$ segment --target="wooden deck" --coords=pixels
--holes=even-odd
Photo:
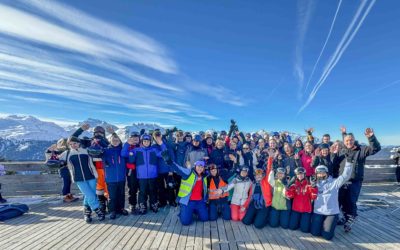
[[[113,221],[108,219],[101,223],[96,221],[92,224],[87,224],[83,222],[81,202],[68,204],[45,202],[31,206],[31,212],[21,217],[0,223],[0,249],[165,249],[338,249],[400,249],[400,209],[396,210],[399,205],[400,188],[391,184],[365,184],[359,201],[360,215],[351,233],[346,234],[340,226],[336,229],[336,236],[331,242],[296,231],[285,230],[280,228],[275,229],[267,227],[262,230],[236,222],[219,220],[215,222],[198,222],[188,226],[182,226],[179,222],[177,216],[178,209],[163,208],[158,214],[150,213],[143,216],[136,216],[120,217]]]

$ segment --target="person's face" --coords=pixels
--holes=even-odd
[[[300,173],[296,175],[296,176],[298,180],[303,180],[305,176],[304,173]]]
[[[209,145],[212,145],[213,141],[213,139],[211,138],[207,138],[206,142],[208,146]]]
[[[310,152],[308,153],[312,152],[313,148],[314,147],[310,144],[312,143],[307,143],[306,142],[305,147],[306,152]]]
[[[323,157],[327,157],[329,154],[329,149],[323,148],[325,149],[321,149],[321,154]]]
[[[217,169],[211,169],[210,171],[211,175],[215,177],[217,174]]]
[[[349,135],[345,137],[344,140],[344,144],[346,148],[350,149],[354,147],[355,141],[354,137]]]
[[[235,150],[237,147],[237,145],[233,140],[230,144],[230,149]]]
[[[260,139],[258,143],[259,147],[260,149],[261,147],[261,149],[265,147],[265,141],[261,139]]]
[[[115,147],[119,145],[121,141],[116,137],[112,137],[111,143],[113,147],[114,146]]]
[[[142,142],[144,147],[149,147],[150,145],[150,140],[143,140],[143,142]]]
[[[186,139],[186,142],[191,143],[192,139],[191,137],[186,137],[185,141]]]
[[[203,173],[204,169],[204,167],[202,166],[197,166],[196,165],[195,170],[198,175],[201,175]]]
[[[132,137],[132,141],[134,145],[135,145],[139,144],[140,140],[140,138],[136,136],[134,137]]]
[[[238,139],[236,137],[231,140],[233,141],[237,144],[238,143]]]
[[[193,143],[193,145],[197,147],[198,145],[199,147],[200,142],[195,140],[191,143]]]
[[[218,149],[222,149],[224,147],[224,143],[222,141],[218,141],[216,144],[216,146]]]
[[[327,177],[327,174],[324,172],[319,172],[321,173],[317,173],[317,178],[319,179],[323,179]]]
[[[299,148],[299,147],[303,146],[302,145],[300,141],[296,141],[295,146]]]
[[[277,146],[276,141],[274,140],[270,140],[269,143],[269,147],[272,148],[276,148]]]
[[[261,181],[263,177],[263,175],[261,174],[257,174],[255,177],[256,181]]]
[[[326,144],[330,142],[330,137],[328,136],[324,136],[322,140],[324,144],[325,142]]]
[[[69,146],[71,149],[75,149],[75,150],[79,148],[80,144],[81,143],[75,142],[69,142]]]
[[[283,180],[285,176],[283,173],[279,172],[277,173],[277,177],[279,180]]]
[[[246,144],[246,145],[243,146],[243,153],[248,153],[250,149],[249,147],[250,146]]]
[[[178,142],[182,142],[184,138],[183,135],[176,135]]]
[[[246,177],[248,173],[246,170],[242,170],[240,173],[241,178],[242,177]]]
[[[250,145],[250,149],[253,150],[256,146],[256,144],[253,140]]]
[[[285,145],[284,148],[284,150],[287,155],[291,155],[293,151],[291,147],[289,145]]]

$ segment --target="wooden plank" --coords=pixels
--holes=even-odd
[[[68,211],[63,211],[63,213],[59,213],[56,217],[54,216],[48,216],[49,221],[56,221],[53,223],[48,223],[44,222],[39,224],[30,234],[26,235],[25,231],[23,231],[22,238],[19,237],[15,239],[20,238],[18,243],[13,245],[13,249],[23,249],[29,246],[35,245],[35,244],[47,239],[48,235],[51,235],[51,233],[60,228],[66,227],[69,221],[68,216],[72,216],[75,214]]]
[[[130,238],[126,244],[123,248],[124,249],[134,249],[134,247],[140,236],[143,232],[146,226],[147,227],[149,225],[149,221],[154,215],[153,213],[147,212],[147,214],[141,217],[141,223],[136,225],[137,228]],[[135,249],[137,249],[136,247]]]
[[[63,210],[57,210],[51,211],[46,215],[40,215],[42,216],[34,215],[38,218],[35,218],[34,225],[32,225],[28,227],[26,226],[22,228],[15,233],[11,235],[10,234],[2,245],[5,247],[8,245],[6,242],[15,241],[14,246],[22,244],[23,242],[28,240],[36,235],[40,235],[40,232],[47,227],[47,223],[52,221],[52,220],[56,221],[53,223],[49,223],[49,226],[55,226],[62,220],[67,220],[66,216],[71,213],[67,209]],[[59,218],[63,218],[60,220],[61,219],[54,220],[54,218],[52,217]]]
[[[159,231],[158,231],[154,241],[151,246],[151,249],[157,249],[159,248],[161,243],[163,240],[165,234],[166,234],[168,227],[169,227],[176,216],[176,208],[173,209],[171,208],[168,213],[164,221],[164,222]]]
[[[145,215],[136,215],[135,218],[134,222],[131,227],[128,227],[123,238],[120,240],[116,246],[114,246],[114,249],[123,249],[127,244],[136,231],[139,229],[143,222],[145,218]]]
[[[159,247],[159,249],[167,249],[171,238],[174,231],[175,226],[179,223],[180,225],[179,219],[178,221],[178,216],[172,216],[172,218],[171,222],[166,229],[166,233],[164,235]]]
[[[229,249],[238,249],[232,226],[231,225],[231,221],[227,221],[223,220],[223,222],[227,238],[227,239],[229,243]]]

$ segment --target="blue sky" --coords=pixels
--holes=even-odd
[[[28,114],[56,121],[73,122],[92,117],[118,124],[128,124],[141,121],[175,125],[186,130],[227,129],[231,117],[237,119],[240,129],[254,131],[259,129],[301,132],[308,127],[315,127],[317,136],[329,131],[335,139],[339,136],[339,125],[346,125],[361,141],[365,141],[362,132],[367,127],[373,127],[383,144],[400,144],[400,115],[398,115],[400,83],[400,15],[400,1],[332,1],[301,0],[269,1],[77,1],[20,1],[2,0],[0,6],[0,114]]]

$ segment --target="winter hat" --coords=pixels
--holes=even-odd
[[[202,140],[201,136],[199,135],[195,135],[193,140],[196,141],[201,142]]]
[[[205,162],[203,161],[196,161],[194,165],[194,167],[199,166],[205,167]]]
[[[223,129],[220,133],[220,135],[227,135],[227,132],[224,130]]]
[[[249,169],[246,165],[242,165],[241,167],[240,165],[240,171],[247,171],[248,173]]]
[[[140,133],[136,131],[134,131],[130,133],[130,138],[136,137],[140,137]]]
[[[273,131],[272,136],[279,136],[279,133],[278,132],[274,132]]]
[[[299,174],[303,173],[304,175],[306,173],[305,169],[303,167],[299,167],[294,170],[296,175]]]
[[[264,175],[264,170],[260,168],[257,168],[255,171],[255,176],[260,175]]]
[[[210,164],[209,165],[209,170],[217,169],[219,168],[215,165],[217,164],[212,163]]]
[[[315,172],[318,173],[328,173],[329,171],[327,167],[323,165],[320,165],[316,167]]]
[[[105,129],[104,128],[100,126],[96,126],[94,129],[94,134],[103,134],[101,135],[105,136]]]
[[[147,140],[151,141],[151,136],[147,134],[143,134],[141,138],[142,142],[143,140]]]
[[[323,143],[319,145],[319,148],[322,149],[329,149],[329,145],[325,143]]]

